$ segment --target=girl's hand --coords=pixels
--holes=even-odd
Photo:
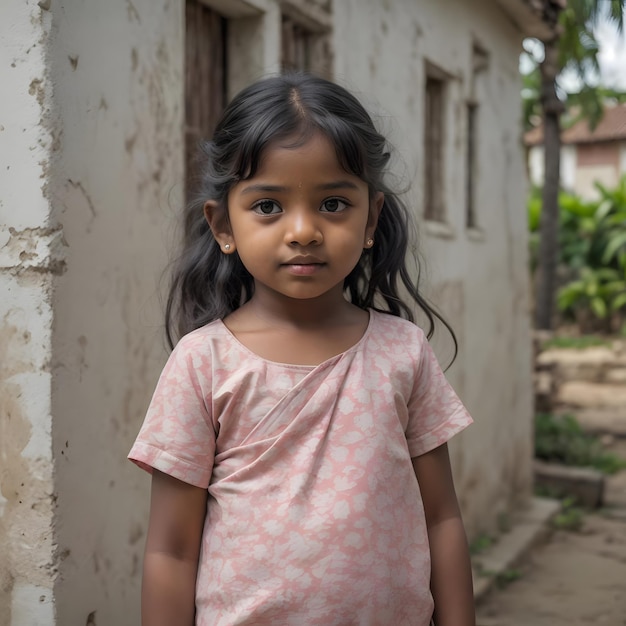
[[[151,502],[149,524],[144,560],[142,590],[142,626],[178,625],[193,626],[195,619],[195,587],[202,534],[206,514],[207,490],[190,485],[154,469],[152,479]]]

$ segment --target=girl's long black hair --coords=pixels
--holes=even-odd
[[[166,309],[166,332],[169,345],[173,348],[177,338],[216,319],[226,316],[252,297],[254,289],[253,279],[236,254],[222,254],[204,217],[203,208],[207,200],[214,200],[226,220],[228,193],[237,182],[254,176],[265,148],[277,140],[297,137],[304,141],[314,132],[321,132],[333,142],[341,166],[368,184],[371,197],[378,191],[385,195],[376,231],[374,247],[364,250],[358,264],[345,280],[345,289],[351,302],[362,309],[371,308],[414,321],[412,303],[417,304],[429,321],[428,338],[432,336],[437,318],[449,330],[457,350],[456,338],[450,326],[418,291],[420,261],[408,242],[412,226],[409,211],[383,179],[390,155],[386,139],[377,131],[371,118],[359,101],[344,88],[324,79],[303,73],[293,73],[260,80],[241,91],[227,107],[216,127],[212,140],[202,144],[194,195],[186,210],[183,252],[175,263]],[[412,277],[408,264],[408,253],[413,253],[418,277]]]

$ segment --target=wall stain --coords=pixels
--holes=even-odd
[[[68,58],[70,62],[73,71],[76,71],[78,64],[79,59],[79,55],[68,55]]]
[[[32,438],[32,426],[24,409],[23,400],[25,393],[24,387],[12,381],[15,375],[38,371],[38,365],[32,360],[19,356],[24,354],[23,347],[30,339],[30,332],[10,322],[10,315],[20,317],[22,312],[14,308],[5,315],[0,326],[0,414],[2,418],[0,422],[0,491],[2,503],[0,510],[0,623],[10,623],[10,610],[12,593],[16,580],[28,580],[30,584],[46,587],[50,584],[49,570],[53,568],[53,549],[49,536],[53,502],[51,497],[52,487],[50,478],[41,479],[37,476],[51,477],[50,460],[42,459],[26,459],[21,454]],[[49,559],[42,567],[42,556]],[[46,547],[50,551],[46,557]]]
[[[87,338],[83,335],[80,335],[77,340],[80,348],[79,353],[79,361],[78,366],[79,382],[82,382],[83,376],[84,371],[88,369],[89,366],[86,357]],[[67,441],[66,446],[67,448]]]
[[[135,133],[129,137],[126,138],[124,143],[125,147],[125,151],[129,154],[131,154],[135,145],[136,141],[138,137],[138,133]]]
[[[129,22],[135,21],[140,24],[141,20],[140,15],[138,11],[131,0],[126,0],[127,12],[127,16]]]
[[[144,535],[144,529],[142,524],[135,523],[131,528],[129,534],[129,544],[133,546],[139,542]]]
[[[89,209],[93,218],[95,218],[97,214],[94,204],[89,194],[86,190],[83,185],[80,181],[76,182],[68,178],[67,181],[69,185],[73,188],[78,190],[82,195],[86,201]]]

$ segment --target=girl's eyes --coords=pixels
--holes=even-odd
[[[253,205],[253,210],[257,213],[263,215],[273,215],[281,212],[282,210],[279,205],[275,202],[271,200],[262,200]]]
[[[329,198],[322,203],[322,209],[326,212],[330,212],[332,213],[344,211],[348,207],[348,203],[338,198]]]
[[[282,212],[282,208],[274,200],[260,200],[252,206],[253,211],[260,215],[275,215]],[[347,202],[338,198],[330,198],[323,201],[320,208],[321,212],[335,213],[344,211],[349,206]]]

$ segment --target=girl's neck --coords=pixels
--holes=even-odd
[[[258,356],[272,362],[297,365],[315,366],[351,348],[363,337],[369,322],[369,314],[344,299],[342,291],[310,299],[292,299],[261,289],[256,291],[252,299],[223,320],[226,327],[246,348]]]
[[[338,287],[316,298],[310,299],[299,299],[289,298],[275,292],[262,289],[257,289],[252,299],[238,310],[240,315],[254,317],[276,327],[319,329],[345,325],[362,318],[363,312],[345,299],[342,286]]]

